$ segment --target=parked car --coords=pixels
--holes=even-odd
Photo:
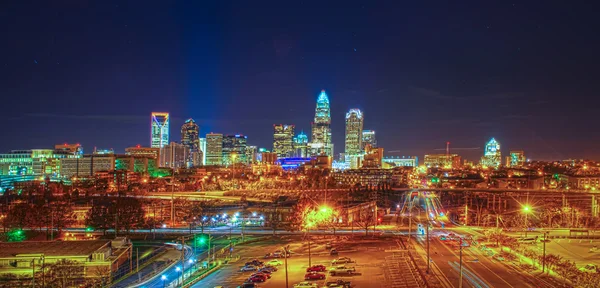
[[[305,280],[322,280],[326,278],[326,275],[322,273],[314,272],[308,272],[310,273],[306,273],[304,277]]]
[[[346,257],[341,257],[337,259],[335,259],[332,261],[332,265],[343,264],[348,263],[352,263],[356,262],[350,259],[352,258]]]
[[[265,278],[269,279],[271,278],[271,275],[268,273],[259,272],[252,274],[251,277],[253,276],[257,276],[256,275],[267,277]]]
[[[247,265],[243,266],[240,270],[242,272],[252,271],[256,271],[257,269],[257,267],[253,265]]]
[[[312,266],[307,268],[306,271],[307,272],[322,272],[326,271],[326,267],[323,265],[314,265]]]
[[[318,285],[316,283],[312,283],[307,281],[304,281],[293,285],[294,288],[318,288]]]
[[[261,266],[265,263],[261,261],[260,261],[257,259],[252,259],[254,260],[245,263],[245,265],[248,265]]]
[[[267,277],[262,275],[254,275],[248,278],[248,282],[253,282],[251,283],[258,282],[265,282],[267,279]]]
[[[332,267],[329,272],[331,276],[346,274],[351,275],[355,273],[356,271],[355,267],[345,266],[341,265],[343,266],[340,266]]]
[[[275,272],[279,269],[277,267],[273,266],[266,266],[261,268],[258,270],[262,272],[263,270],[268,271]]]
[[[333,246],[331,242],[328,242],[325,247],[326,249],[330,249],[334,247]]]
[[[277,259],[275,259],[268,261],[266,264],[266,266],[278,266],[283,264],[283,262]]]
[[[239,286],[236,287],[239,288],[258,288],[259,286],[255,283],[250,282],[246,282]]]
[[[346,281],[342,279],[338,279],[334,281],[330,281],[326,282],[323,288],[349,288],[351,287],[351,283],[350,281]]]
[[[333,248],[330,250],[330,255],[338,255],[338,253],[337,249]]]

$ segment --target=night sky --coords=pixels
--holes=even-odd
[[[592,1],[528,1],[514,4],[507,1],[402,1],[162,1],[3,1],[0,5],[1,40],[0,89],[3,124],[0,153],[15,149],[47,148],[61,142],[81,143],[88,153],[95,147],[122,150],[135,144],[150,145],[150,111],[171,112],[171,140],[180,141],[180,125],[190,116],[198,122],[202,133],[247,134],[250,144],[272,149],[272,124],[277,123],[292,124],[309,134],[319,90],[326,89],[332,105],[332,129],[336,153],[343,152],[345,111],[358,107],[365,113],[365,129],[376,130],[379,144],[392,156],[433,154],[449,140],[454,148],[482,148],[456,151],[472,161],[480,157],[485,142],[494,136],[502,145],[502,153],[523,148],[530,159],[600,158],[599,103],[600,21]]]

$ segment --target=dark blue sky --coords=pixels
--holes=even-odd
[[[365,129],[376,129],[379,143],[386,151],[400,150],[396,155],[419,155],[433,153],[448,140],[457,148],[480,147],[491,137],[497,137],[505,154],[510,149],[524,149],[529,157],[536,159],[600,158],[598,81],[600,62],[599,22],[593,2],[528,1],[524,3],[476,1],[293,1],[7,1],[0,3],[0,22],[4,28],[0,50],[0,92],[4,126],[0,150],[52,147],[53,143],[80,142],[90,152],[94,147],[122,149],[135,144],[149,145],[150,111],[168,111],[172,114],[171,137],[179,141],[179,128],[185,118],[192,117],[201,125],[201,134],[216,132],[246,134],[251,144],[271,148],[273,123],[294,124],[308,134],[319,90],[326,89],[332,105],[333,131],[336,152],[343,152],[344,114],[349,108],[361,108],[365,115]],[[482,150],[460,152],[470,160],[479,157]]]

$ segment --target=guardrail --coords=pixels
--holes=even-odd
[[[198,282],[213,272],[219,269],[222,265],[220,263],[211,268],[208,270],[203,270],[201,274],[198,275],[192,279],[189,276],[188,279],[185,281],[184,282],[183,287],[185,288],[190,287],[194,284]]]

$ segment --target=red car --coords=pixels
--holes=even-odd
[[[264,282],[268,279],[264,276],[260,275],[254,275],[248,278],[248,282],[253,282],[251,283],[258,282]]]
[[[315,265],[306,269],[306,272],[322,272],[326,271],[326,267],[323,265]]]
[[[271,277],[271,275],[267,273],[262,272],[258,272],[253,274],[252,273],[251,277],[256,275],[266,277],[268,279],[272,278]]]
[[[312,272],[305,274],[305,280],[321,280],[326,278],[326,275],[322,273]]]

